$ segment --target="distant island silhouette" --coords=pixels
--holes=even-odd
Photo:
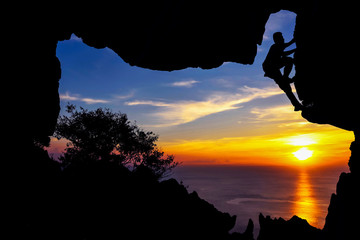
[[[335,5],[323,0],[297,1],[247,1],[241,4],[237,1],[224,1],[210,2],[185,0],[164,2],[143,1],[128,1],[120,4],[97,2],[82,5],[62,3],[56,6],[28,3],[17,6],[5,7],[12,19],[7,19],[4,29],[5,74],[4,91],[9,92],[4,111],[4,147],[2,161],[4,234],[11,239],[112,239],[131,235],[136,239],[153,237],[159,239],[252,239],[252,220],[244,234],[230,233],[236,217],[218,211],[210,204],[199,198],[196,193],[190,193],[180,184],[173,180],[158,182],[147,170],[135,172],[111,163],[98,162],[65,170],[49,158],[43,147],[48,145],[55,130],[60,109],[58,88],[61,75],[61,65],[55,53],[58,41],[68,40],[74,34],[90,47],[111,49],[130,65],[149,69],[170,71],[191,67],[209,69],[217,67],[226,62],[252,64],[265,29],[265,25],[270,15],[283,9],[297,13],[294,35],[297,47],[293,60],[296,73],[295,87],[299,99],[303,105],[311,104],[311,108],[302,109],[302,116],[309,121],[318,124],[329,124],[355,133],[355,140],[351,145],[350,172],[340,174],[336,194],[332,194],[325,226],[322,230],[315,229],[301,219],[294,217],[287,221],[259,215],[261,228],[259,239],[354,239],[358,235],[359,215],[359,182],[360,122],[357,73],[356,58],[358,50],[351,44],[356,37],[358,9],[355,1],[341,1]]]

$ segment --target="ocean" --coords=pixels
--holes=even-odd
[[[196,191],[201,198],[214,205],[218,210],[237,216],[236,224],[232,231],[241,232],[245,231],[249,218],[254,221],[254,236],[257,237],[259,230],[259,224],[258,219],[260,212],[265,216],[269,215],[273,218],[281,217],[287,220],[296,215],[307,220],[313,226],[319,228],[323,228],[327,211],[330,201],[331,194],[336,192],[336,185],[342,171],[349,172],[345,163],[343,167],[305,168],[278,167],[258,166],[178,166],[174,171],[172,177],[183,183],[187,188],[189,192]]]

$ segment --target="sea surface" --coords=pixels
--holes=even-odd
[[[237,221],[235,226],[232,231],[243,232],[246,228],[249,218],[253,220],[255,225],[254,234],[256,238],[259,230],[259,224],[258,219],[260,212],[265,216],[269,215],[273,218],[281,217],[287,220],[296,215],[307,220],[313,226],[319,228],[323,228],[327,211],[330,201],[331,194],[336,192],[336,185],[341,172],[349,172],[344,163],[344,167],[310,168],[270,167],[258,166],[178,166],[174,171],[172,177],[183,183],[187,188],[189,192],[196,191],[201,198],[214,205],[218,210],[237,216]]]

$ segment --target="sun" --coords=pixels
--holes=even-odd
[[[298,150],[299,151],[293,152],[293,153],[296,158],[301,161],[307,160],[309,158],[313,155],[313,151],[308,149],[307,147],[304,147]]]

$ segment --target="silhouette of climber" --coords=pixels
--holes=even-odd
[[[289,73],[290,75],[293,65],[293,58],[287,56],[295,52],[296,48],[289,51],[284,51],[286,48],[295,42],[295,39],[293,39],[289,42],[285,43],[281,32],[277,32],[273,34],[273,39],[275,43],[271,46],[266,58],[262,65],[265,73],[264,76],[274,79],[274,80],[285,93],[295,108],[294,107],[294,111],[302,110],[303,106],[297,99],[293,93],[290,83],[295,81],[289,77]],[[282,76],[280,69],[284,67],[284,73]]]

